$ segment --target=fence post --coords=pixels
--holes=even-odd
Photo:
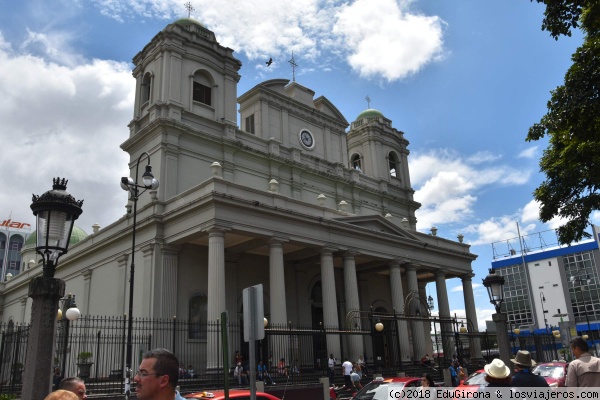
[[[173,320],[172,337],[172,353],[175,354],[176,354],[176,328],[177,320],[176,316],[173,316]]]
[[[98,370],[100,366],[101,361],[100,350],[100,346],[101,332],[99,329],[97,332],[97,339],[96,354],[96,358],[95,375],[96,381],[98,378]]]
[[[11,379],[10,392],[13,393],[14,391],[14,386],[15,382],[16,374],[17,363],[19,363],[19,352],[20,348],[21,330],[21,325],[17,324],[17,335],[15,349],[15,356],[11,365]]]
[[[5,340],[5,330],[3,330],[2,333],[2,337],[0,343],[0,394],[2,391],[4,380],[3,378],[2,380],[2,367],[4,358]]]

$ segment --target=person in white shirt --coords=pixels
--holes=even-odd
[[[344,377],[345,387],[349,388],[352,387],[351,376],[353,365],[350,361],[346,360],[342,365],[342,371],[344,375]]]

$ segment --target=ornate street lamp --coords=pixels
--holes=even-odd
[[[430,310],[433,310],[434,308],[434,300],[432,296],[430,294],[427,299],[427,304]]]
[[[53,178],[53,189],[39,196],[33,195],[31,208],[36,218],[36,251],[42,256],[43,268],[43,275],[32,279],[29,286],[29,297],[32,297],[31,321],[27,346],[27,352],[22,394],[22,398],[32,400],[42,400],[51,392],[54,342],[56,333],[56,313],[59,299],[64,296],[65,284],[61,279],[54,278],[55,271],[60,257],[68,252],[69,241],[75,220],[81,215],[83,200],[77,200],[66,192],[67,179]]]
[[[499,354],[500,358],[506,365],[510,365],[510,348],[507,325],[507,316],[501,312],[501,306],[504,300],[503,285],[504,287],[505,280],[503,276],[496,274],[494,269],[490,269],[489,273],[483,281],[483,284],[487,289],[490,301],[495,307],[496,313],[491,316],[496,325]]]
[[[121,188],[130,193],[130,199],[133,203],[132,241],[131,255],[130,276],[128,322],[126,362],[125,394],[128,399],[131,391],[130,384],[132,377],[132,341],[134,282],[135,264],[134,260],[135,250],[136,230],[137,202],[140,195],[150,189],[155,190],[159,188],[159,182],[154,177],[152,173],[152,168],[150,164],[150,157],[148,153],[144,152],[138,158],[136,166],[135,181],[130,177],[121,177]],[[142,185],[138,185],[139,167],[140,163],[144,156],[148,161],[142,179]]]

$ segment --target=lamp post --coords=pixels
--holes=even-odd
[[[132,338],[134,283],[135,263],[134,259],[135,253],[137,206],[137,202],[140,196],[149,189],[156,190],[159,186],[159,182],[154,177],[152,173],[152,168],[150,164],[150,157],[148,153],[144,152],[138,158],[136,166],[135,181],[129,177],[121,177],[121,188],[130,193],[130,200],[133,201],[132,241],[131,255],[130,274],[128,320],[127,342],[126,349],[126,361],[125,394],[128,399],[130,395],[130,384],[132,376]],[[146,157],[148,161],[142,179],[142,185],[138,185],[139,168],[141,160]]]
[[[59,300],[64,294],[65,282],[54,277],[59,258],[67,252],[70,238],[75,220],[81,215],[83,200],[77,200],[66,192],[67,179],[53,178],[53,189],[39,196],[33,195],[31,207],[33,213],[36,217],[36,251],[42,256],[43,274],[31,280],[28,295],[32,298],[31,319],[27,349],[22,394],[22,398],[32,400],[42,400],[50,393],[52,382],[52,371],[56,321],[56,312]]]
[[[544,307],[544,303],[546,302],[546,299],[543,292],[540,292],[540,297],[542,312],[543,312],[544,328],[547,334],[548,332],[548,327],[546,315],[548,312]]]
[[[491,304],[495,306],[496,313],[491,316],[496,325],[499,354],[500,358],[506,365],[510,365],[510,346],[508,337],[507,320],[507,316],[501,312],[501,304],[503,303],[504,299],[503,287],[505,282],[504,277],[495,273],[494,269],[490,269],[489,273],[483,281],[483,284],[487,289]]]
[[[80,311],[77,307],[75,301],[75,296],[70,293],[63,299],[63,304],[62,311],[60,308],[58,311],[58,318],[60,321],[64,315],[66,318],[63,323],[64,324],[63,337],[63,341],[62,345],[63,347],[61,368],[61,372],[60,376],[61,380],[65,378],[66,361],[67,351],[69,332],[69,326],[70,322],[78,319],[81,315]]]
[[[591,334],[592,342],[592,347],[595,355],[595,350],[594,337],[591,329],[585,296],[583,292],[583,287],[582,283],[584,280],[580,277],[581,273],[585,273],[585,271],[580,269],[577,273],[577,275],[573,275],[570,277],[570,281],[573,285],[575,291],[575,285],[576,281],[579,287],[584,305],[585,315],[587,326],[587,331],[590,336]],[[585,281],[589,287],[591,281],[590,276],[586,274]]]

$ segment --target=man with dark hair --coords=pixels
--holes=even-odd
[[[66,390],[71,392],[77,395],[79,399],[88,399],[86,389],[85,382],[81,379],[77,377],[67,377],[62,380],[59,385],[58,389]]]
[[[572,352],[576,359],[572,361],[569,365],[566,381],[566,386],[571,387],[600,387],[600,359],[591,355],[589,352],[589,348],[587,342],[580,335],[571,340],[570,346]]]
[[[144,354],[137,373],[134,378],[136,386],[136,396],[138,400],[183,400],[179,393],[175,390],[179,376],[179,362],[175,355],[166,349],[155,349],[144,353]]]

